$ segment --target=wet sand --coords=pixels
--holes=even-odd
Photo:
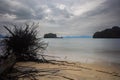
[[[38,80],[120,80],[120,64],[109,64],[109,65],[105,63],[82,63],[74,62],[58,61],[52,61],[52,63],[43,63],[27,62],[21,62],[17,63],[15,67],[19,67],[19,68],[21,67],[25,69],[25,70],[34,69],[32,70],[36,69],[39,71],[36,73],[32,73],[30,74],[35,74],[34,76],[32,75],[28,77],[21,75],[24,77],[20,77],[19,80],[22,80],[24,78],[26,80],[35,80],[34,77]]]

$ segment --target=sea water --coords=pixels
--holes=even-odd
[[[62,60],[66,60],[82,62],[86,63],[93,62],[105,62],[120,63],[120,39],[100,39],[84,38],[86,39],[82,38],[64,38],[60,39],[45,39],[45,40],[48,44],[47,50],[46,50],[45,54],[53,56],[56,56],[56,59]]]
[[[44,41],[48,43],[48,46],[46,52],[45,50],[45,55],[54,56],[56,57],[51,57],[50,59],[65,60],[75,61],[87,63],[96,62],[103,62],[116,63],[120,63],[120,39],[100,39],[84,38],[59,38],[61,39],[53,38],[54,39],[47,38],[49,39],[44,39]],[[2,43],[0,46],[0,56],[2,53],[3,48],[2,50],[3,46],[4,47]]]

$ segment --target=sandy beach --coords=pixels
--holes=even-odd
[[[15,67],[21,69],[29,70],[33,70],[33,73],[30,74],[34,74],[34,76],[32,75],[28,77],[28,76],[21,75],[19,76],[19,80],[23,80],[23,77],[26,80],[35,80],[34,77],[38,80],[120,80],[120,64],[111,64],[107,65],[104,63],[84,63],[74,62],[58,61],[52,61],[52,63],[43,63],[27,62],[21,62],[17,63]],[[34,70],[38,70],[38,72],[36,73],[34,73]]]

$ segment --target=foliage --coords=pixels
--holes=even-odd
[[[39,57],[42,56],[42,60],[43,59],[45,58],[40,54],[39,53],[45,50],[47,46],[47,44],[43,42],[41,38],[37,38],[38,31],[37,30],[38,24],[34,24],[34,22],[31,26],[27,24],[24,25],[26,26],[21,26],[13,25],[14,27],[12,30],[10,29],[6,26],[3,27],[11,34],[8,37],[3,40],[3,41],[5,45],[6,56],[13,54],[15,54],[17,61],[32,61],[39,60]],[[39,56],[37,55],[41,55]]]

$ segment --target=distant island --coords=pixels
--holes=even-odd
[[[102,30],[104,31],[96,32],[94,33],[93,38],[120,38],[120,27],[116,26],[112,27],[113,28]]]
[[[57,37],[57,35],[53,33],[49,33],[47,34],[46,35],[45,33],[44,38],[63,38],[61,37]]]
[[[1,34],[0,33],[0,38],[6,38],[8,36],[5,36]]]

